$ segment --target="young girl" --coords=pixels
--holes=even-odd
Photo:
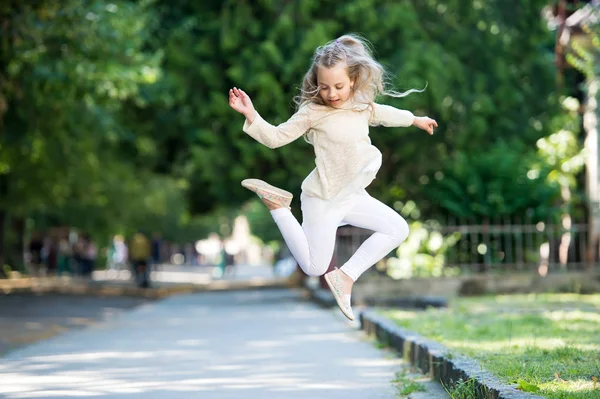
[[[229,103],[232,108],[245,116],[244,131],[256,140],[270,148],[278,148],[291,142],[302,136],[315,148],[316,167],[302,183],[301,205],[303,220],[302,227],[289,210],[293,194],[257,179],[243,180],[242,185],[256,193],[268,208],[292,254],[304,272],[311,276],[322,276],[327,270],[333,254],[337,227],[347,224],[375,231],[342,267],[326,274],[325,279],[344,315],[353,321],[350,297],[353,284],[360,275],[402,243],[408,235],[408,226],[405,220],[392,209],[369,195],[365,189],[374,179],[382,161],[382,154],[370,143],[369,126],[416,126],[432,134],[437,121],[427,117],[415,117],[411,112],[373,102],[378,94],[400,97],[412,92],[401,93],[385,91],[383,85],[384,69],[373,57],[365,41],[354,35],[345,35],[316,49],[312,65],[304,78],[300,96],[296,100],[300,108],[287,122],[274,126],[265,121],[256,111],[249,96],[242,90],[235,87],[229,91]]]

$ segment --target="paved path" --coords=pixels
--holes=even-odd
[[[236,292],[209,292],[177,296],[147,304],[85,329],[72,331],[9,353],[0,360],[0,398],[57,398],[88,397],[118,399],[156,398],[160,399],[295,398],[349,399],[380,398],[393,399],[398,397],[392,383],[396,373],[405,367],[401,360],[391,354],[378,349],[336,310],[325,310],[301,298],[301,291],[281,290]]]
[[[71,330],[83,329],[102,321],[106,321],[119,316],[121,313],[151,301],[151,299],[137,297],[115,296],[82,296],[47,294],[41,295],[25,294],[17,295],[0,295],[0,357],[9,352],[21,347],[59,335]]]

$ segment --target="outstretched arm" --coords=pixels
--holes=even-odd
[[[249,96],[242,90],[235,87],[229,90],[229,105],[235,110],[245,116],[250,125],[253,121],[256,113],[251,100]]]
[[[250,98],[242,89],[234,88],[229,91],[229,102],[231,107],[245,116],[246,120],[242,130],[262,144],[270,148],[277,148],[287,144],[297,139],[310,129],[311,124],[307,106],[302,108],[287,121],[277,126],[272,125],[265,121],[256,111],[253,106]]]
[[[428,117],[416,117],[409,111],[398,109],[389,105],[373,104],[373,107],[370,124],[374,126],[380,125],[388,127],[405,127],[413,125],[427,131],[429,134],[433,134],[433,128],[438,126],[436,121]]]

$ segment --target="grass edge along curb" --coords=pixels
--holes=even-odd
[[[475,361],[465,356],[449,355],[449,349],[437,342],[423,337],[416,333],[397,326],[393,321],[376,314],[371,310],[365,310],[359,314],[360,325],[367,335],[373,335],[381,342],[393,348],[411,364],[421,370],[423,374],[429,375],[432,379],[440,382],[446,386],[452,386],[459,381],[473,381],[478,398],[483,399],[544,399],[543,397],[520,391],[513,387],[504,383],[483,368]]]

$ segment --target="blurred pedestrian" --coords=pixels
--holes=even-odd
[[[149,264],[152,254],[151,242],[150,241],[143,232],[139,231],[133,235],[129,248],[129,256],[133,271],[134,278],[136,283],[139,287],[146,288],[150,287],[150,275]]]
[[[44,243],[42,236],[39,231],[34,231],[30,239],[29,246],[29,265],[30,273],[34,276],[39,276],[43,274],[43,263],[42,254]]]
[[[152,239],[152,257],[151,255],[152,264],[155,270],[158,270],[158,266],[162,263],[162,243],[161,234],[154,231]]]
[[[98,249],[96,244],[92,237],[88,234],[84,234],[84,241],[83,264],[84,264],[83,271],[83,276],[90,279],[95,268],[98,254]]]
[[[67,273],[72,274],[73,253],[73,249],[69,241],[68,236],[60,236],[58,247],[58,266],[57,273],[59,276]]]
[[[128,256],[128,249],[123,236],[121,235],[115,235],[111,243],[110,248],[107,255],[108,264],[109,268],[109,272],[112,277],[117,277],[119,273],[123,270],[127,262]]]

